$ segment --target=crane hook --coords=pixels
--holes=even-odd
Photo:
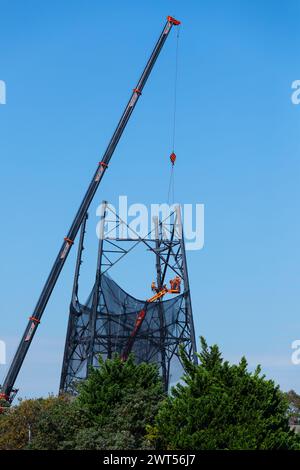
[[[173,151],[170,156],[170,160],[173,166],[174,166],[176,159],[176,155]]]

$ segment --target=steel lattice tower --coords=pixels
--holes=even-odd
[[[167,300],[160,299],[146,306],[147,312],[142,325],[134,338],[132,349],[136,362],[156,362],[159,366],[166,391],[171,383],[180,379],[182,369],[178,346],[182,344],[190,359],[197,363],[195,334],[185,248],[182,226],[180,206],[176,206],[165,220],[153,219],[153,230],[145,237],[139,237],[135,234],[130,233],[128,238],[112,235],[115,230],[105,232],[104,227],[114,219],[115,228],[119,229],[125,226],[132,232],[130,228],[106,202],[102,204],[103,213],[100,225],[100,232],[95,280],[90,296],[85,304],[80,303],[78,296],[80,269],[84,245],[87,217],[83,221],[79,242],[73,289],[61,376],[60,391],[72,393],[77,382],[87,377],[90,365],[97,367],[99,354],[104,358],[111,358],[114,353],[122,354],[132,333],[139,311],[144,308],[145,302],[134,298],[118,286],[110,276],[113,266],[125,258],[128,253],[141,243],[152,254],[156,269],[156,281],[157,291],[163,288],[174,274],[180,278],[182,287],[181,292]]]

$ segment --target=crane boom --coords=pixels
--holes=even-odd
[[[11,394],[17,377],[27,353],[50,297],[78,232],[97,189],[105,173],[111,158],[114,152],[143,89],[155,63],[172,27],[180,24],[180,22],[169,15],[167,21],[137,84],[132,93],[118,124],[88,187],[87,191],[80,205],[77,213],[59,251],[49,275],[43,288],[33,313],[30,317],[24,333],[9,369],[1,389],[0,399],[11,402]]]

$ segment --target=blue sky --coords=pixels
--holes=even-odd
[[[300,107],[291,103],[291,83],[300,77],[298,53],[300,3],[292,0],[286,3],[277,0],[179,1],[73,1],[0,0],[0,78],[7,84],[7,104],[0,106],[1,202],[1,257],[0,276],[1,314],[0,339],[7,341],[9,361],[32,311],[55,256],[95,168],[164,23],[169,13],[182,21],[179,44],[178,109],[177,117],[175,194],[178,203],[205,203],[205,245],[202,251],[187,253],[197,338],[201,333],[211,343],[218,343],[225,358],[235,362],[245,354],[252,368],[259,362],[267,376],[276,380],[284,390],[293,388],[300,392],[300,366],[291,365],[291,342],[300,338],[299,294],[300,268],[299,237],[299,153]],[[94,275],[96,240],[94,232],[96,206],[103,198],[116,203],[119,195],[128,194],[129,202],[158,203],[166,200],[168,188],[176,33],[172,31],[117,150],[90,212],[89,258],[82,283],[82,298],[86,297]],[[22,397],[57,393],[74,267],[75,250],[70,257],[51,299],[17,382]],[[139,297],[147,296],[152,279],[138,262],[127,268],[123,286]],[[0,377],[4,376],[6,368],[0,365]]]

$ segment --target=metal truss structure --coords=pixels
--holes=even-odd
[[[60,392],[75,393],[77,383],[88,376],[90,366],[98,367],[100,354],[103,359],[110,358],[116,353],[122,355],[129,346],[137,362],[153,362],[158,364],[166,392],[171,384],[179,380],[182,370],[179,348],[181,344],[190,358],[197,364],[196,345],[185,246],[182,227],[180,206],[175,206],[164,220],[153,217],[151,231],[145,236],[141,237],[121,219],[108,203],[104,201],[100,227],[97,265],[94,285],[86,303],[81,303],[78,297],[80,269],[82,261],[87,214],[81,227],[73,289],[61,376]],[[168,299],[159,294],[154,296],[152,302],[137,299],[123,290],[111,277],[115,264],[126,261],[126,255],[139,245],[143,245],[153,256],[156,274],[155,288],[157,293],[176,292],[167,289],[166,285],[174,275],[181,281],[182,290]],[[142,323],[140,319],[140,312],[144,313]],[[127,234],[124,238],[124,228]]]

